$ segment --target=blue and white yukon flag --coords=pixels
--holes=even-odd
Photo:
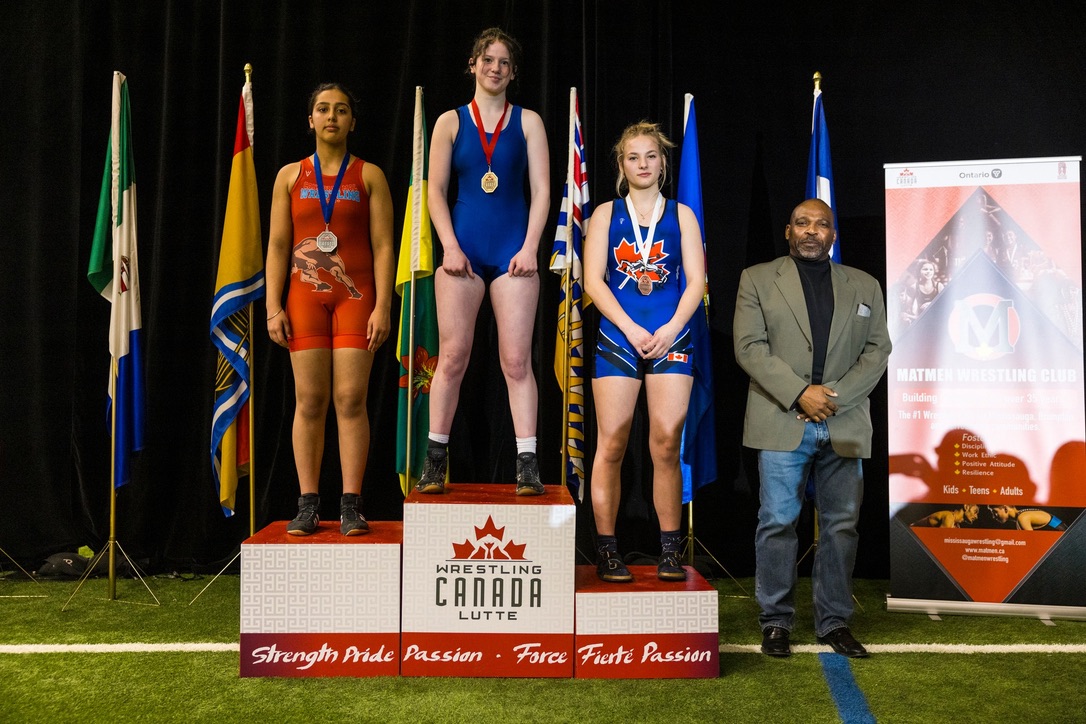
[[[112,99],[112,121],[87,278],[97,291],[111,303],[109,346],[111,361],[108,385],[113,431],[113,486],[118,487],[130,481],[130,453],[143,448],[145,398],[141,343],[141,309],[138,270],[136,221],[137,217],[136,192],[131,135],[131,119],[128,88],[124,74],[114,72]]]
[[[836,198],[834,189],[829,137],[820,87],[821,75],[817,73],[815,79],[814,101],[812,117],[812,127],[806,187],[806,198],[817,198],[823,201],[836,213]],[[830,256],[833,262],[841,263],[839,236],[832,248]]]

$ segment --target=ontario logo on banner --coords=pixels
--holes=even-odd
[[[1079,157],[886,165],[887,305],[893,348],[888,367],[889,488],[891,540],[891,610],[938,609],[937,601],[947,601],[947,611],[982,603],[986,612],[1025,613],[1037,608],[1066,607],[1059,615],[1086,617],[1086,578],[1080,574],[1086,543],[1086,419],[1084,411]]]
[[[404,508],[403,591],[401,673],[407,676],[479,676],[572,677],[575,511],[572,499],[564,486],[548,486],[547,494],[529,499],[514,496],[512,485],[453,485],[444,496],[409,495]]]

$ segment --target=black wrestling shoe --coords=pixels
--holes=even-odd
[[[818,637],[817,642],[830,645],[833,650],[838,654],[850,658],[865,658],[869,656],[868,652],[862,644],[855,639],[847,627],[841,627],[830,632],[824,636]]]
[[[319,523],[319,510],[320,500],[318,494],[305,494],[298,499],[298,512],[295,518],[286,525],[287,534],[298,536],[310,535],[317,530]]]
[[[657,576],[659,580],[666,581],[685,581],[687,577],[686,572],[679,560],[678,553],[671,551],[663,553],[659,559],[657,567]]]
[[[790,632],[782,627],[770,626],[763,631],[763,637],[761,647],[761,651],[768,656],[782,658],[791,656],[790,639]]]
[[[604,582],[626,583],[634,581],[633,577],[629,570],[616,551],[602,550],[597,550],[597,575]]]
[[[369,533],[369,524],[361,514],[359,509],[361,500],[357,494],[344,494],[341,498],[340,512],[341,532],[344,536],[355,536]]]
[[[531,496],[542,495],[545,491],[539,475],[537,457],[535,453],[527,452],[518,454],[516,464],[516,495],[521,496]]]
[[[447,449],[438,447],[433,447],[427,450],[427,455],[424,460],[421,476],[415,488],[417,492],[427,494],[443,494],[447,472]]]

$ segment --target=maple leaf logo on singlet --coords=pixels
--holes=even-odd
[[[636,246],[623,238],[613,252],[617,270],[636,283],[641,277],[646,276],[656,285],[665,283],[670,273],[662,262],[670,255],[663,251],[664,240],[655,241],[652,245],[647,263],[643,260],[637,250]]]

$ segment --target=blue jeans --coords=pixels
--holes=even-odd
[[[820,637],[846,625],[853,611],[851,576],[854,568],[858,538],[856,529],[863,492],[862,464],[859,458],[840,458],[832,449],[826,423],[807,423],[799,448],[790,452],[759,450],[760,494],[759,524],[756,533],[756,598],[761,609],[759,620],[762,630],[773,625],[791,631],[793,627],[798,539],[796,529],[808,476],[813,475],[819,534],[812,575],[816,635]]]

